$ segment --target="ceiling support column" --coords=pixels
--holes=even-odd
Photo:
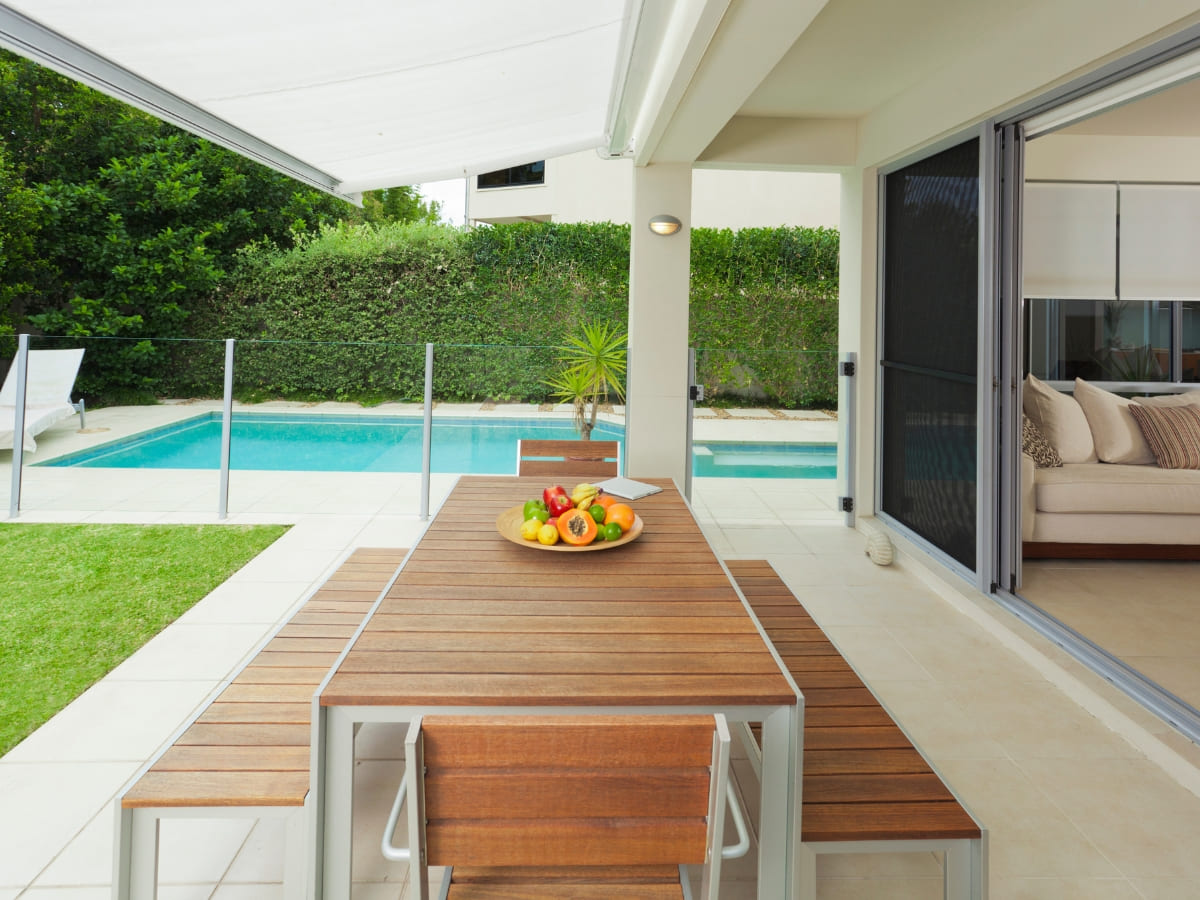
[[[629,363],[626,420],[626,472],[631,477],[673,477],[682,489],[687,464],[686,437],[690,272],[691,166],[685,163],[634,167],[629,290]],[[652,232],[648,224],[652,216],[672,215],[683,223],[677,232],[666,236]]]

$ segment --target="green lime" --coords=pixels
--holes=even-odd
[[[605,539],[609,541],[614,541],[620,539],[622,535],[622,531],[619,525],[615,522],[610,522],[603,527]]]
[[[601,542],[605,540],[605,530],[603,525],[599,525],[595,536],[592,541],[595,543]]]
[[[590,507],[589,512],[592,517],[598,525],[603,525],[606,514],[606,508],[598,504]]]

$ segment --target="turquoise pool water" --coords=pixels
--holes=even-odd
[[[231,468],[241,470],[377,472],[420,472],[422,453],[422,418],[416,417],[235,413],[232,426]],[[576,435],[569,421],[538,419],[434,418],[432,437],[432,470],[439,473],[513,474],[518,439],[574,439]],[[220,461],[221,415],[210,413],[38,464],[66,467],[217,469]],[[706,443],[694,445],[694,475],[702,477],[744,477],[833,478],[836,471],[836,448],[831,445]],[[594,433],[594,438],[623,440],[623,428],[600,423]]]

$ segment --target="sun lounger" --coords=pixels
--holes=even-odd
[[[83,417],[84,413],[84,401],[72,402],[71,394],[84,353],[84,349],[28,351],[28,360],[23,448],[28,452],[36,450],[35,436],[59,421],[77,412]],[[15,359],[0,391],[0,449],[11,449],[14,445],[14,430],[17,398],[16,365]]]

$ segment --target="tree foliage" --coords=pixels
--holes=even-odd
[[[437,224],[440,218],[441,206],[437,201],[425,201],[415,186],[401,186],[363,192],[361,212],[350,218],[373,225],[412,222],[421,222],[429,224]]]
[[[182,336],[191,309],[220,283],[240,248],[255,241],[290,248],[298,235],[347,215],[349,205],[185,132],[20,57],[0,51],[0,191],[5,201],[0,216],[0,239],[21,234],[23,242],[4,240],[0,321],[50,334],[97,337],[172,338]],[[122,343],[119,350],[87,356],[80,383],[82,391],[127,399],[152,396],[160,353],[149,341]]]

